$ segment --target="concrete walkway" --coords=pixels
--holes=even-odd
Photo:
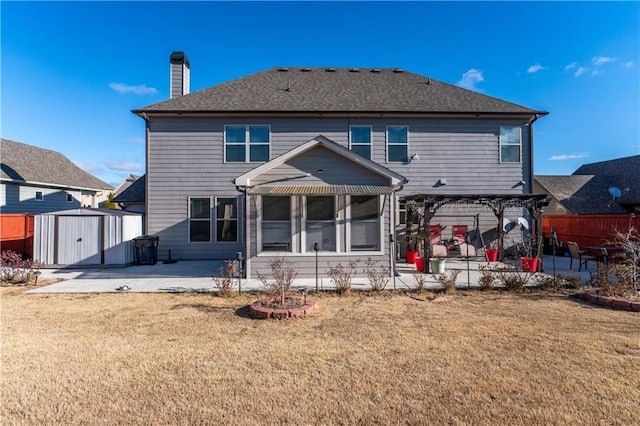
[[[43,293],[97,293],[120,292],[118,288],[127,287],[129,292],[145,293],[150,292],[204,292],[217,291],[211,276],[223,266],[223,261],[180,261],[172,264],[164,264],[132,266],[124,268],[80,269],[43,269],[39,280],[54,279],[63,279],[64,281],[32,289],[26,292],[30,294]],[[478,286],[478,282],[481,275],[479,268],[489,263],[472,260],[467,263],[465,259],[446,259],[446,270],[458,269],[462,271],[457,278],[457,287],[461,288]],[[415,265],[402,263],[397,265],[398,276],[389,279],[386,289],[410,289],[416,287]],[[316,278],[295,279],[292,289],[297,290],[316,290]],[[569,258],[555,256],[555,275],[566,274],[569,270]],[[248,280],[241,280],[242,291],[259,291],[263,289],[262,283],[256,279]],[[334,290],[334,285],[321,268],[317,286],[321,290]],[[554,257],[544,256],[543,264],[545,274],[554,275]],[[587,281],[595,270],[595,263],[591,262],[587,271],[583,268],[582,272],[573,271],[572,273],[580,276],[583,281]],[[352,289],[371,289],[367,278],[357,278],[352,281]],[[430,274],[421,274],[426,278],[425,287],[433,289],[441,288],[441,284]],[[234,290],[238,290],[237,283]]]

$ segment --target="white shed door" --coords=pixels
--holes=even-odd
[[[100,217],[90,216],[60,216],[58,219],[58,243],[57,250],[58,256],[57,263],[63,265],[90,265],[101,264],[101,253],[100,249],[101,245]]]

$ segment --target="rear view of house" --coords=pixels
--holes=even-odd
[[[247,275],[266,269],[273,257],[284,257],[295,263],[301,276],[311,276],[316,253],[324,264],[367,258],[392,267],[404,225],[404,197],[413,194],[453,195],[484,194],[519,195],[532,193],[533,123],[546,113],[487,96],[400,69],[386,68],[321,68],[277,67],[192,93],[189,89],[190,63],[182,51],[171,54],[171,99],[132,111],[146,121],[147,172],[145,186],[147,233],[160,235],[160,257],[171,251],[176,259],[233,259],[239,251],[247,260]],[[495,227],[495,218],[487,207],[482,213],[493,217],[487,228]]]

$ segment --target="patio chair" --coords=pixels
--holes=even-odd
[[[453,235],[453,239],[456,240],[461,243],[464,243],[466,240],[468,230],[468,226],[466,225],[453,225],[452,233]]]
[[[571,255],[570,260],[570,271],[572,268],[572,263],[575,258],[579,263],[579,273],[583,264],[587,270],[587,264],[589,260],[596,260],[595,256],[584,254],[584,251],[581,251],[577,243],[575,242],[567,241],[567,246]]]

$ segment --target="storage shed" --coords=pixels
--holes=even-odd
[[[134,260],[133,238],[142,235],[142,214],[114,210],[82,208],[40,214],[35,216],[34,233],[34,260],[42,262],[45,267],[82,266],[125,266],[133,264]]]

